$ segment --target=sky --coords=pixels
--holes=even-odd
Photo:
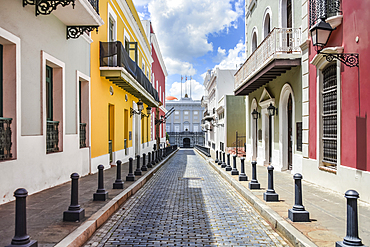
[[[204,95],[204,89],[203,85],[205,73],[218,67],[221,69],[236,69],[236,67],[245,61],[244,22],[245,11],[244,4],[244,0],[137,0],[133,0],[138,13],[142,20],[150,20],[157,38],[166,67],[168,74],[166,85],[166,94],[180,98],[181,93],[181,76],[183,76],[182,87],[183,96],[185,93],[185,78],[187,78],[187,93],[190,94],[190,82],[192,86],[191,93],[192,98],[198,100]]]

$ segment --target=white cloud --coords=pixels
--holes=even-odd
[[[200,100],[201,98],[204,94],[204,86],[200,83],[193,79],[192,80],[188,80],[186,83],[174,82],[170,87],[167,94],[168,95],[174,96],[179,99],[181,98],[181,90],[184,97],[185,93],[187,93],[190,97],[190,93],[193,100]],[[191,84],[191,93],[190,90],[190,82]]]
[[[220,69],[234,69],[239,68],[240,64],[244,63],[245,59],[245,46],[243,42],[244,41],[239,41],[239,42],[233,49],[229,49],[229,50],[226,57],[226,52],[224,49],[218,48],[218,55],[216,56],[220,56],[223,57],[221,61],[218,65],[214,66]]]
[[[213,44],[207,41],[207,35],[211,33],[217,33],[236,25],[237,19],[243,15],[243,0],[240,0],[235,4],[236,10],[232,10],[232,5],[229,1],[221,0],[151,0],[148,5],[148,10],[151,16],[152,23],[161,47],[162,54],[166,57],[187,61],[192,58],[201,56],[208,52],[213,50]],[[149,0],[135,0],[140,2],[144,2]]]
[[[192,64],[188,62],[183,62],[177,59],[173,59],[168,57],[165,57],[164,60],[166,65],[167,71],[168,69],[169,74],[191,75],[192,75],[196,74],[196,70],[194,69]]]
[[[144,6],[148,4],[148,3],[152,1],[153,0],[133,0],[135,6]]]

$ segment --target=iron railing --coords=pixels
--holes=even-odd
[[[58,152],[59,150],[59,121],[47,121],[47,130],[46,151],[47,153]]]
[[[249,57],[235,75],[235,89],[239,87],[250,76],[261,68],[264,63],[275,55],[280,55],[279,58],[287,58],[290,56],[284,57],[280,54],[301,54],[300,44],[301,44],[301,28],[274,28],[262,42],[257,48]]]
[[[80,148],[83,148],[87,146],[86,143],[86,130],[87,124],[85,123],[80,123]]]
[[[114,42],[100,42],[100,67],[124,67],[140,84],[149,94],[151,94],[156,101],[159,102],[159,98],[157,90],[155,90],[151,83],[139,66],[132,60],[120,41]]]
[[[194,145],[194,147],[204,154],[208,157],[211,157],[210,152],[210,148],[198,145]]]
[[[321,17],[326,18],[327,18],[342,14],[341,7],[341,0],[310,0],[309,3],[309,23],[310,27],[311,27],[316,24],[316,23]]]
[[[88,0],[93,8],[94,8],[97,14],[99,15],[99,0]]]
[[[12,118],[6,118],[0,117],[0,160],[12,159],[11,147],[12,145],[11,138],[12,133],[10,125],[11,127]]]
[[[245,156],[246,150],[246,134],[242,135],[236,131],[236,141],[232,143],[232,147],[228,148],[230,152],[236,152],[234,153],[238,156]],[[235,151],[234,149],[235,147]]]

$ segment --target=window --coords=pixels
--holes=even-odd
[[[190,113],[188,111],[184,111],[184,114],[187,115]]]
[[[179,132],[179,125],[175,125],[175,132]]]
[[[322,154],[322,159],[323,165],[332,168],[336,169],[337,161],[337,67],[336,63],[330,64],[322,71],[323,76],[322,93],[321,91],[322,103],[322,139],[323,143]]]
[[[89,87],[90,89],[89,81],[89,77],[79,72],[78,71],[79,97],[78,101],[79,105],[79,127],[80,133],[79,131],[80,137],[80,148],[88,147],[89,145],[89,125],[88,127],[89,119],[89,91],[90,93]]]
[[[194,115],[198,115],[198,111],[194,111]]]
[[[184,124],[184,131],[189,131],[190,126],[188,125],[190,124]]]
[[[193,116],[195,117],[193,118],[197,120],[198,118],[198,116]]]
[[[264,38],[266,38],[268,34],[269,34],[271,30],[270,21],[270,14],[268,14],[270,13],[266,14],[264,24]]]
[[[179,115],[179,111],[175,111],[175,115]]]
[[[114,19],[110,17],[109,20],[109,34],[108,39],[109,37],[109,42],[114,42],[115,40],[115,23]]]
[[[53,119],[53,79],[53,70],[51,67],[47,66],[46,67],[46,105],[47,121],[52,121]]]
[[[0,44],[0,117],[3,117],[3,45]]]
[[[170,124],[167,123],[166,126],[166,132],[170,132],[170,126],[171,128]]]
[[[257,48],[257,36],[256,32],[254,32],[252,38],[252,54]]]
[[[194,125],[193,127],[193,131],[196,132],[198,132],[198,125]]]

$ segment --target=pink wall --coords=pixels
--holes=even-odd
[[[152,57],[154,62],[152,64],[152,72],[154,76],[155,81],[153,81],[153,86],[157,89],[159,96],[160,101],[162,102],[163,106],[165,106],[165,100],[163,97],[163,92],[165,92],[165,75],[160,64],[156,51],[153,44],[152,45]],[[163,134],[160,136],[161,138],[165,136],[165,131],[164,124],[160,124],[160,129],[161,127],[163,132],[159,131]],[[159,110],[159,116],[161,116],[165,114],[162,110]],[[156,88],[157,84],[156,83],[158,80],[158,88]],[[155,107],[153,110],[155,115]],[[159,89],[161,87],[161,94]],[[154,132],[154,139],[155,137],[155,130]],[[151,30],[152,32],[152,27]]]
[[[370,71],[369,67],[370,63],[368,57],[370,53],[368,48],[369,44],[369,31],[370,16],[369,12],[370,6],[370,1],[355,0],[349,1],[342,0],[343,21],[341,25],[337,27],[330,37],[327,47],[344,46],[344,53],[358,53],[360,58],[359,62],[360,66],[351,68],[342,64],[341,69],[341,128],[340,132],[341,138],[341,165],[358,169],[370,171],[370,159],[367,155],[370,151],[370,134],[367,130],[370,124],[367,120],[367,114],[370,110],[370,84],[369,86]],[[310,108],[309,157],[316,160],[316,73],[316,67],[310,64],[309,72],[310,94]],[[309,56],[311,61],[316,54],[316,52],[311,44]],[[356,43],[357,35],[360,42]]]

